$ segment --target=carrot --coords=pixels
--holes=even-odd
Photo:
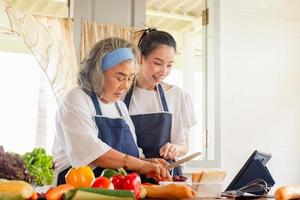
[[[58,200],[62,199],[62,195],[72,189],[74,189],[74,186],[67,184],[62,184],[64,185],[60,185],[54,188],[49,189],[46,193],[46,199],[49,200]]]
[[[35,191],[32,196],[31,196],[29,200],[37,200],[38,199],[38,195]]]

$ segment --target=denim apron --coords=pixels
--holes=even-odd
[[[160,83],[156,87],[158,94],[163,110],[163,112],[151,113],[142,114],[134,115],[130,115],[135,127],[135,131],[136,133],[138,146],[143,149],[143,154],[144,152],[146,158],[161,158],[159,153],[159,149],[165,144],[170,141],[171,128],[172,124],[172,114],[169,112],[163,89]],[[135,82],[130,89],[125,97],[124,102],[129,110],[131,100],[135,86]],[[173,175],[183,175],[180,166],[179,166],[173,169]],[[174,160],[166,160],[170,163],[174,162]]]
[[[114,149],[127,154],[138,158],[139,154],[137,146],[133,138],[129,127],[124,119],[120,108],[116,102],[115,105],[120,114],[121,118],[109,118],[102,116],[100,105],[98,101],[95,93],[92,93],[91,98],[93,102],[96,112],[96,116],[94,116],[95,121],[98,128],[98,138]],[[59,173],[58,178],[57,185],[64,184],[65,182],[65,176],[71,167],[70,167]],[[103,170],[103,168],[98,167],[93,170],[95,177],[100,176]]]

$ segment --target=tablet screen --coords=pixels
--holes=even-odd
[[[255,160],[256,163],[258,159],[262,164],[264,167],[269,160],[270,160],[271,156],[271,154],[266,153],[255,150],[243,166],[238,173],[234,178],[230,184],[228,186],[225,191],[234,190],[238,189],[238,187],[240,187],[242,179],[249,167]]]

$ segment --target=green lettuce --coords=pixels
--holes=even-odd
[[[54,176],[54,172],[53,167],[54,169],[53,162],[53,158],[51,155],[47,155],[45,149],[43,148],[34,148],[32,152],[28,152],[23,155],[22,158],[25,164],[26,168],[29,172],[34,178],[34,183],[38,186],[49,185],[52,183]]]

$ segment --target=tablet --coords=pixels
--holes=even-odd
[[[245,184],[249,184],[244,181],[250,180],[248,181],[250,182],[251,181],[252,177],[249,177],[249,173],[251,171],[253,171],[253,164],[257,164],[257,163],[263,167],[260,168],[265,168],[267,174],[266,176],[271,176],[265,167],[266,163],[270,160],[271,156],[271,154],[266,153],[255,150],[237,174],[232,181],[228,186],[225,191],[236,190],[238,189]],[[253,174],[253,172],[251,172],[250,176],[253,176],[253,180],[254,179],[255,179],[256,174]],[[257,174],[259,179],[264,177],[264,175]],[[270,185],[273,185],[273,180],[271,177],[270,179],[272,179],[270,182]],[[270,178],[269,177],[266,178],[268,179]],[[259,173],[258,170],[257,173]]]

